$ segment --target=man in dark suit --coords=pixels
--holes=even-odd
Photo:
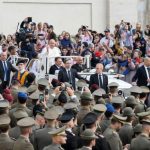
[[[104,89],[106,92],[107,94],[108,90],[108,79],[107,75],[103,74],[103,65],[99,63],[96,65],[96,73],[90,76],[90,86],[89,84],[90,87],[94,84],[98,85],[100,89],[101,88]]]
[[[76,70],[78,72],[80,72],[84,70],[85,68],[85,66],[83,64],[83,57],[79,56],[78,58],[77,56],[76,63],[77,64],[72,65],[72,68]]]
[[[137,86],[146,86],[150,87],[150,58],[149,57],[145,57],[147,58],[144,58],[144,65],[138,68],[136,72],[136,73],[132,79],[133,84],[135,84],[136,81]]]
[[[54,75],[58,73],[63,67],[62,66],[62,59],[60,57],[56,57],[55,60],[55,64],[51,66],[49,70],[49,74],[53,74]]]
[[[18,71],[17,70],[17,69],[13,67],[11,63],[9,61],[5,61],[7,60],[7,52],[3,52],[1,53],[0,64],[0,77],[1,83],[0,87],[2,87],[0,89],[2,90],[6,88],[9,84],[10,80],[10,75],[11,71],[14,72]],[[1,90],[0,92],[2,92]]]
[[[71,84],[74,89],[76,89],[75,82],[75,78],[80,79],[86,80],[79,75],[78,74],[76,70],[71,68],[71,60],[69,59],[65,59],[64,62],[64,68],[60,70],[58,76],[58,80],[61,82],[67,82]]]

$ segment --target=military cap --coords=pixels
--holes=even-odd
[[[142,91],[142,93],[149,93],[150,91],[148,87],[144,86],[140,86],[140,87]]]
[[[45,112],[44,117],[49,120],[53,120],[58,118],[59,116],[58,111],[57,111],[53,109],[49,109],[49,110]]]
[[[27,88],[27,93],[31,93],[35,92],[38,88],[37,85],[32,85]]]
[[[57,115],[62,115],[64,112],[64,110],[62,106],[55,106],[50,109],[53,110],[59,114]]]
[[[59,119],[59,121],[61,121],[63,123],[67,123],[68,122],[75,117],[75,113],[74,115],[73,111],[69,111],[69,113],[67,110],[66,113],[65,111]]]
[[[109,112],[113,112],[111,113],[115,112],[115,110],[113,106],[111,105],[113,104],[107,103],[106,106],[107,110],[105,111]]]
[[[125,107],[123,110],[123,116],[126,117],[130,116],[134,116],[135,114],[131,107]]]
[[[26,117],[22,119],[17,122],[17,125],[20,127],[30,127],[34,125],[35,124],[35,120],[33,118],[29,117]]]
[[[141,123],[144,124],[150,125],[150,119],[145,119],[141,120]]]
[[[18,100],[23,101],[28,99],[28,97],[26,93],[22,92],[18,92]]]
[[[97,116],[94,112],[90,112],[84,116],[82,123],[86,125],[94,124],[97,120]]]
[[[138,86],[132,86],[130,89],[131,94],[132,93],[136,93],[141,94],[142,92],[141,88]]]
[[[127,117],[123,117],[119,115],[113,114],[113,118],[117,119],[119,122],[124,123],[126,121]]]
[[[81,138],[85,140],[89,140],[98,139],[98,138],[92,130],[93,129],[86,129],[82,132],[81,137]]]
[[[16,119],[20,119],[23,118],[28,117],[28,115],[26,111],[22,109],[20,109],[16,110],[13,114],[13,115]]]
[[[36,91],[30,95],[29,98],[33,100],[38,100],[39,98],[39,93],[40,92]]]
[[[147,112],[142,112],[135,114],[139,117],[145,117],[150,115],[150,111],[145,111]]]
[[[0,108],[8,108],[9,106],[9,102],[6,100],[0,100]]]
[[[80,97],[81,100],[87,100],[92,101],[93,99],[93,97],[91,93],[89,92],[83,92]]]
[[[10,121],[10,117],[6,114],[2,114],[4,115],[0,115],[0,126],[7,125],[9,125]]]
[[[93,112],[98,113],[104,113],[106,110],[107,109],[105,105],[103,104],[97,104],[93,106]]]
[[[63,126],[63,127],[53,130],[49,132],[48,133],[53,136],[67,136],[66,132],[65,134],[66,126]]]
[[[79,88],[82,87],[80,88],[84,87],[88,87],[87,83],[83,80],[78,80],[76,84],[78,88],[79,86]]]
[[[137,105],[137,102],[134,96],[131,96],[127,97],[127,99],[125,101],[126,104],[130,104]]]
[[[136,127],[133,128],[134,133],[141,133],[142,131],[142,124],[138,124],[134,126]]]
[[[72,102],[67,102],[69,103],[64,104],[64,106],[63,106],[65,110],[71,109],[75,109],[78,110],[77,104]]]
[[[112,101],[112,103],[121,104],[124,102],[124,98],[123,98],[120,96],[113,96],[112,99],[111,103]]]
[[[91,94],[94,96],[99,96],[100,98],[103,94],[107,94],[106,93],[102,88],[100,88],[96,90]]]
[[[48,80],[44,78],[40,78],[37,82],[39,85],[48,86],[49,85]]]
[[[118,87],[119,85],[119,84],[115,82],[112,82],[108,84],[108,87]]]

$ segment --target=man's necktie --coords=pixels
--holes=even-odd
[[[72,84],[72,82],[71,73],[69,69],[68,72],[69,83]]]
[[[3,62],[4,66],[5,77],[6,77],[5,79],[7,80],[7,72],[8,69],[6,65],[6,61]]]
[[[103,86],[102,75],[99,75],[99,85],[102,89]]]

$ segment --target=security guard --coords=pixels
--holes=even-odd
[[[29,137],[30,133],[32,133],[32,127],[35,123],[34,119],[30,117],[25,117],[27,118],[24,118],[18,121],[17,124],[20,128],[21,134],[17,140],[14,145],[13,150],[34,150],[33,146],[30,142]]]
[[[118,130],[120,129],[123,122],[126,121],[127,118],[126,117],[122,117],[118,115],[113,115],[113,118],[111,119],[111,123],[110,127],[109,127],[105,130],[103,134],[109,144],[111,148],[111,150],[123,150],[123,148],[122,143],[118,134],[117,131]]]
[[[15,142],[14,139],[10,138],[8,134],[10,120],[9,116],[6,114],[2,114],[4,115],[0,115],[0,132],[1,130],[0,137],[0,149],[3,150],[13,150],[14,142]]]
[[[150,148],[150,142],[149,138],[150,140],[149,134],[150,136],[150,121],[149,119],[146,119],[142,120],[142,133],[134,139],[132,141],[130,146],[130,150],[149,150]]]
[[[48,146],[44,147],[44,149],[42,150],[64,150],[61,146],[61,144],[65,144],[67,139],[67,137],[65,136],[67,136],[65,132],[66,126],[64,126],[62,127],[49,132],[47,133],[51,136],[52,140],[52,144]]]

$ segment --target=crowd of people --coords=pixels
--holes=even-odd
[[[90,29],[86,26],[81,26],[75,36],[64,30],[60,35],[56,35],[53,26],[46,23],[38,23],[32,22],[32,18],[28,16],[21,24],[19,29],[15,34],[6,36],[0,34],[0,129],[0,150],[78,150],[149,150],[150,148],[150,69],[150,26],[146,25],[146,29],[142,30],[140,22],[134,27],[128,22],[122,21],[115,26],[114,32],[111,32],[107,27],[103,33],[99,33]],[[119,84],[115,82],[110,83],[107,75],[103,71],[115,74],[120,74],[124,75],[123,80],[133,85],[128,89],[119,89]],[[37,74],[40,74],[40,70],[44,70],[44,66],[41,66],[41,60],[46,57],[51,57],[48,75],[54,75],[58,77],[50,80],[46,77],[37,79]],[[88,70],[95,69],[95,73],[91,74],[90,79],[84,78],[80,73]],[[90,65],[85,64],[84,60],[87,55],[90,59]],[[60,56],[77,56],[67,58]]]

